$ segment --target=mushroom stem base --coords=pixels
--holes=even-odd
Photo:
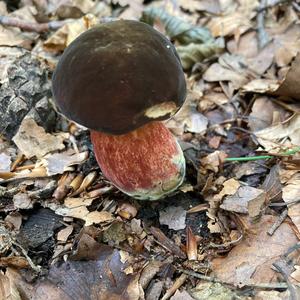
[[[127,134],[121,135],[109,135],[95,131],[91,131],[91,137],[94,148],[94,152],[98,163],[104,175],[119,189],[123,192],[137,199],[144,200],[156,200],[162,198],[175,190],[182,184],[185,174],[185,161],[183,153],[176,139],[165,126],[162,122],[152,122]]]

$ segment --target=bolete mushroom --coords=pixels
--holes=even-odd
[[[83,33],[66,48],[56,68],[53,76],[52,87],[55,102],[62,113],[70,119],[91,129],[91,137],[96,158],[103,173],[115,186],[125,193],[135,198],[140,199],[156,200],[173,191],[182,183],[185,173],[185,161],[182,151],[175,138],[161,121],[169,118],[175,114],[183,103],[186,95],[186,84],[180,60],[172,43],[160,33],[147,24],[138,21],[120,20],[99,25]]]

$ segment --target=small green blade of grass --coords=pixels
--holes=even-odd
[[[289,156],[297,153],[300,151],[300,147],[296,147],[296,148],[288,150],[282,153],[271,155],[254,156],[248,157],[235,157],[225,158],[224,161],[227,162],[238,162],[251,161],[260,160],[269,159],[280,156]]]

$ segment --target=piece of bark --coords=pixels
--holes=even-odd
[[[24,117],[28,115],[33,117],[37,123],[43,127],[48,131],[55,125],[56,114],[50,103],[49,99],[51,95],[50,86],[50,81],[45,66],[42,66],[41,63],[28,52],[12,61],[7,70],[7,76],[8,80],[4,82],[0,87],[1,106],[0,107],[0,132],[5,136],[10,139],[15,135]]]

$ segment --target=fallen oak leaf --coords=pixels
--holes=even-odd
[[[272,268],[272,264],[279,256],[284,254],[289,248],[297,243],[297,238],[289,224],[283,223],[271,237],[267,233],[267,228],[276,221],[276,217],[269,215],[262,216],[262,217],[260,222],[250,225],[249,224],[251,231],[256,231],[256,234],[249,232],[245,239],[243,240],[233,248],[225,258],[217,258],[212,261],[212,269],[217,278],[229,284],[232,284],[239,287],[250,284],[256,284],[264,282],[269,283],[276,282],[277,275]]]

